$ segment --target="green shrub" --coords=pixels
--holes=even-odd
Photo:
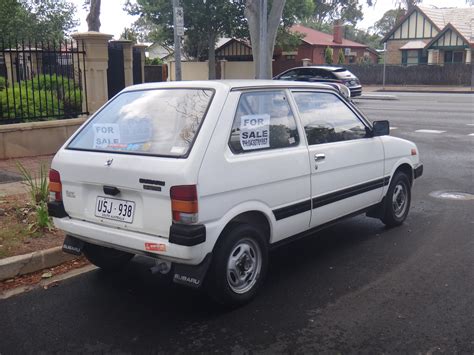
[[[0,90],[3,90],[6,86],[6,81],[5,77],[1,76],[0,77]]]
[[[22,81],[9,86],[8,90],[0,90],[0,120],[5,119],[10,119],[21,118],[22,121],[27,122],[33,120],[33,117],[63,116],[66,118],[73,117],[75,113],[82,111],[82,97],[78,82],[65,76],[58,75],[40,74],[29,80]]]
[[[5,119],[8,118],[12,119],[20,117],[23,121],[27,122],[35,116],[50,116],[63,114],[63,103],[54,92],[42,90],[35,90],[22,83],[6,90],[0,91],[1,118]]]

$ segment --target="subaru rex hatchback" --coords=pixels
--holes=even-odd
[[[55,225],[67,234],[62,250],[78,255],[82,253],[94,264],[105,270],[118,270],[138,254],[156,259],[153,271],[171,274],[174,282],[196,288],[203,286],[215,300],[228,305],[240,305],[252,299],[261,285],[267,269],[269,248],[291,238],[305,236],[344,217],[359,213],[378,218],[389,227],[400,225],[406,219],[410,206],[412,185],[423,170],[415,143],[389,136],[388,121],[370,122],[350,103],[327,85],[296,82],[248,80],[244,81],[204,81],[143,84],[126,88],[101,108],[67,141],[54,158],[50,175],[50,201],[48,206]]]

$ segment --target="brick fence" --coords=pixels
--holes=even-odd
[[[474,70],[473,65],[467,64],[452,64],[443,66],[433,65],[399,66],[386,65],[386,85],[446,85],[471,86]],[[368,84],[381,85],[383,82],[383,64],[376,64],[374,65],[345,65],[349,70],[361,80],[362,84]]]

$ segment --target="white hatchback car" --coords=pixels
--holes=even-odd
[[[344,217],[365,212],[370,216],[380,218],[388,227],[402,224],[409,211],[413,181],[424,171],[414,143],[389,136],[389,121],[369,122],[356,108],[328,86],[297,82],[251,80],[247,81],[204,81],[143,84],[126,88],[95,113],[64,145],[55,156],[50,173],[50,202],[48,206],[55,225],[67,233],[63,249],[74,254],[84,253],[91,262],[107,271],[123,267],[136,253],[157,259],[154,271],[172,274],[174,282],[194,287],[204,286],[217,301],[237,305],[249,301],[259,288],[267,269],[269,247],[296,237],[305,236]]]

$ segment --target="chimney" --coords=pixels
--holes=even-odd
[[[338,44],[342,44],[343,34],[343,27],[342,22],[341,20],[337,20],[334,22],[333,31],[333,42]]]

